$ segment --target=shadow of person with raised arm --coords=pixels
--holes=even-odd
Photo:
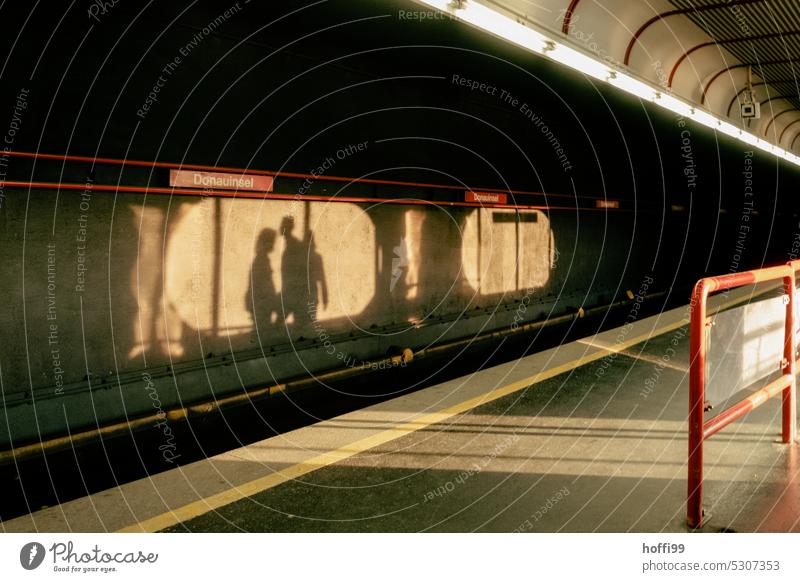
[[[308,302],[310,319],[315,322],[316,318],[317,310],[321,299],[322,308],[326,308],[328,304],[328,290],[324,271],[324,267],[321,255],[316,252],[313,235],[309,234],[308,240],[307,267]]]
[[[327,307],[328,291],[321,256],[316,252],[312,235],[308,232],[302,241],[292,234],[295,226],[294,216],[284,216],[281,225],[281,234],[286,239],[282,258],[281,271],[283,314],[287,327],[291,324],[298,334],[309,333],[309,325],[317,319],[317,311],[321,299],[323,307]]]
[[[267,228],[261,231],[256,243],[254,257],[250,273],[250,280],[245,300],[247,309],[251,314],[253,325],[253,342],[269,333],[269,328],[277,322],[279,313],[278,299],[275,287],[271,262],[269,255],[274,250],[277,233],[272,229]]]

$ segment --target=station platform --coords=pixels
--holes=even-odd
[[[685,532],[688,392],[689,308],[685,306],[611,330],[280,435],[235,450],[0,524],[4,532],[153,532],[363,532],[367,531],[614,532]],[[800,531],[800,468],[797,446],[780,445],[780,401],[776,398],[713,437],[705,446],[705,531]],[[710,312],[748,301],[753,290],[741,289],[709,300]]]

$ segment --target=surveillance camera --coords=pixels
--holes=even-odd
[[[751,103],[743,103],[741,106],[741,117],[745,119],[760,119],[760,104],[757,102],[753,102]]]

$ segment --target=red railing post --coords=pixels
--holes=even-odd
[[[788,264],[791,269],[791,275],[785,279],[785,290],[789,297],[786,313],[786,339],[784,349],[784,374],[791,374],[791,383],[784,389],[782,397],[782,439],[784,443],[793,443],[797,437],[796,406],[797,399],[796,374],[796,341],[795,318],[795,293],[796,289],[795,276],[796,268],[800,266],[800,261],[790,261]]]
[[[699,528],[702,524],[703,437],[705,389],[705,341],[706,319],[706,301],[709,291],[707,280],[701,279],[694,287],[691,302],[690,331],[690,384],[689,407],[687,522],[690,527]]]

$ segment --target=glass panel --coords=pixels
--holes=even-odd
[[[786,311],[783,294],[724,311],[713,317],[713,325],[707,330],[706,381],[706,400],[713,405],[723,402],[737,392],[751,387],[757,389],[766,383],[765,379],[780,372],[784,346],[785,316]]]

